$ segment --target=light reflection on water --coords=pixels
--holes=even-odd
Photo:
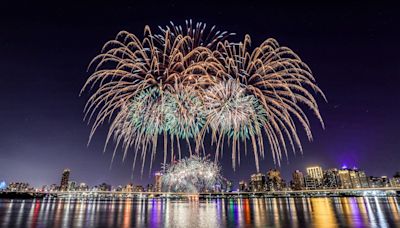
[[[260,227],[340,227],[344,226],[351,227],[400,227],[400,206],[398,198],[270,198],[266,199],[256,198],[254,199],[233,199],[193,200],[189,201],[165,199],[119,200],[111,200],[107,201],[93,200],[88,201],[61,199],[27,200],[0,200],[0,227],[167,227]]]

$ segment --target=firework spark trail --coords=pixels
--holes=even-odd
[[[142,160],[142,173],[146,158],[150,157],[150,167],[156,155],[158,141],[162,139],[164,143],[164,164],[168,156],[174,160],[176,147],[180,158],[183,156],[179,146],[182,141],[187,143],[190,154],[204,152],[204,138],[209,132],[216,147],[215,160],[222,156],[224,142],[228,142],[232,149],[232,161],[233,169],[240,162],[241,148],[247,153],[247,143],[251,144],[257,170],[259,170],[259,157],[264,158],[264,138],[268,142],[274,162],[279,164],[283,154],[288,155],[287,144],[294,151],[302,149],[295,122],[300,123],[310,141],[312,138],[311,127],[307,116],[302,107],[308,107],[324,125],[313,93],[324,95],[317,85],[310,69],[290,48],[280,46],[276,40],[268,39],[254,49],[250,49],[251,38],[247,34],[241,43],[233,43],[228,40],[234,33],[217,31],[214,26],[210,29],[203,23],[195,23],[186,20],[186,26],[174,25],[159,28],[161,32],[154,34],[146,25],[143,40],[123,30],[115,38],[104,45],[101,54],[95,57],[90,64],[94,71],[81,90],[95,89],[85,107],[85,118],[93,124],[89,139],[91,140],[98,127],[106,122],[111,122],[106,142],[105,148],[112,138],[115,142],[114,158],[118,147],[123,148],[125,160],[129,147],[134,149],[133,170],[138,158]],[[195,150],[191,150],[194,142]]]

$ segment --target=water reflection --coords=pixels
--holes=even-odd
[[[398,198],[256,198],[252,199],[224,199],[180,201],[167,199],[113,200],[106,201],[92,200],[47,199],[41,200],[0,200],[0,226],[5,227],[147,227],[227,227],[250,227],[254,226],[261,227],[269,226],[280,227],[339,227],[343,226],[354,227],[389,227],[400,226],[400,203]]]

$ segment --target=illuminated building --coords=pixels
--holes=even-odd
[[[101,183],[103,184],[100,184],[98,190],[103,191],[111,191],[111,185],[105,183]]]
[[[134,191],[137,192],[144,192],[144,187],[141,185],[137,185],[136,187],[135,185]]]
[[[246,192],[250,189],[248,189],[248,185],[247,182],[242,180],[242,181],[239,182],[239,191],[242,192]]]
[[[341,169],[338,171],[339,183],[339,187],[343,189],[348,189],[352,188],[352,183],[350,175],[349,169],[345,168],[347,169]]]
[[[1,181],[0,184],[0,191],[5,190],[7,186],[5,181]]]
[[[162,178],[163,174],[160,172],[156,172],[155,174],[155,178],[154,191],[157,192],[161,192],[162,188]]]
[[[40,190],[40,191],[45,192],[49,191],[50,189],[48,185],[43,185]]]
[[[217,191],[226,192],[231,192],[232,190],[232,182],[228,180],[225,178],[223,178],[223,180],[220,185],[219,187],[218,184],[215,188],[216,191],[219,192]]]
[[[370,186],[370,187],[374,188],[389,187],[390,187],[390,183],[387,177],[388,176],[377,177],[373,177],[371,176],[369,180]]]
[[[315,166],[313,167],[308,167],[306,168],[307,174],[307,175],[316,180],[321,182],[323,178],[323,171],[321,167],[319,166]]]
[[[389,180],[387,176],[381,176],[382,181],[383,185],[383,187],[390,187],[390,184]]]
[[[28,183],[18,182],[12,182],[8,185],[7,190],[7,191],[18,192],[20,192],[32,190],[32,187],[31,189]]]
[[[124,189],[122,185],[118,185],[118,186],[114,188],[114,191],[119,192],[123,191]]]
[[[339,187],[344,189],[355,188],[365,188],[369,187],[369,182],[367,177],[364,171],[359,170],[356,168],[350,169],[346,167],[344,167],[338,171],[339,183]]]
[[[393,187],[400,187],[400,172],[396,172],[396,173],[390,181],[390,185]]]
[[[317,189],[318,184],[316,179],[308,175],[306,175],[304,179],[305,187],[308,190],[313,190]]]
[[[369,187],[369,183],[368,178],[365,172],[363,171],[358,171],[358,175],[360,180],[361,188],[367,188]]]
[[[276,169],[272,169],[268,171],[266,177],[267,190],[270,191],[278,191],[282,190],[284,186],[280,171]]]
[[[265,190],[266,180],[265,175],[261,173],[259,173],[251,175],[250,187],[253,192],[263,191]]]
[[[80,192],[81,191],[88,191],[89,189],[88,185],[85,183],[80,183],[78,188]]]
[[[352,186],[352,188],[361,188],[361,184],[358,174],[357,170],[356,170],[352,169],[354,170],[349,170],[349,174]]]
[[[70,170],[68,169],[64,169],[63,173],[62,174],[60,186],[60,190],[63,191],[64,191],[68,190],[68,185],[70,173]]]
[[[134,187],[132,183],[128,183],[130,184],[127,184],[123,190],[125,192],[133,192],[134,191]]]
[[[67,190],[70,191],[75,191],[76,189],[76,182],[72,181],[68,181],[68,186]]]
[[[302,172],[298,170],[297,169],[294,173],[293,171],[292,177],[293,181],[292,182],[292,189],[295,190],[300,190],[304,189],[305,186],[304,181],[304,176]]]
[[[338,188],[339,183],[338,176],[338,170],[335,168],[331,168],[333,169],[324,170],[323,173],[323,183],[322,181],[323,188],[329,189],[333,189]]]
[[[153,184],[147,184],[147,190],[146,188],[147,192],[153,192],[154,190]]]
[[[58,191],[59,190],[59,186],[56,185],[58,184],[51,184],[49,188],[50,191]]]

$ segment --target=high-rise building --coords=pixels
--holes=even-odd
[[[68,191],[75,191],[77,186],[76,187],[76,182],[74,181],[69,181],[68,184]]]
[[[316,179],[308,175],[306,175],[304,179],[305,184],[305,188],[308,190],[313,190],[317,189],[318,184]]]
[[[365,188],[369,187],[369,181],[364,171],[359,170],[356,168],[351,169],[346,167],[344,167],[338,171],[338,185],[339,187],[344,189],[357,188]]]
[[[338,171],[339,183],[339,187],[343,189],[348,189],[352,188],[352,181],[350,176],[350,172],[349,169],[345,168],[343,168]]]
[[[360,170],[359,169],[358,174],[360,181],[361,188],[367,188],[369,187],[369,183],[368,178],[365,172]]]
[[[331,168],[333,169],[328,169],[323,171],[323,180],[322,184],[323,188],[328,189],[333,189],[338,188],[338,181],[339,183],[338,176],[338,170],[335,168]]]
[[[312,178],[316,179],[318,181],[322,182],[323,176],[323,171],[321,167],[319,166],[315,166],[313,167],[307,167],[306,169],[308,177],[309,175]]]
[[[400,187],[400,172],[396,172],[392,179],[390,181],[391,186],[394,187]]]
[[[293,179],[292,184],[293,182],[292,187],[292,189],[295,190],[300,190],[304,189],[305,185],[304,184],[304,176],[302,172],[298,170],[296,170],[292,175],[292,181]]]
[[[162,178],[163,174],[160,172],[156,172],[155,174],[155,178],[154,191],[157,192],[161,192],[162,190]]]
[[[70,173],[70,170],[68,169],[64,169],[63,173],[62,174],[60,186],[60,190],[63,191],[64,191],[68,190],[68,185]]]
[[[361,188],[361,184],[360,179],[358,173],[359,172],[355,169],[351,169],[350,171],[349,169],[350,181],[351,179],[352,188]]]
[[[247,192],[248,190],[248,186],[247,182],[242,180],[242,181],[239,182],[239,191],[242,192]]]
[[[267,190],[270,191],[278,191],[282,190],[283,186],[283,182],[280,171],[276,169],[272,169],[268,171],[266,177]]]
[[[28,183],[18,182],[13,182],[9,183],[9,184],[7,188],[7,191],[20,192],[28,191],[33,189],[34,188],[30,187]]]
[[[98,190],[101,191],[111,191],[111,185],[110,185],[106,183],[103,183],[99,185]]]
[[[260,191],[264,191],[265,189],[266,184],[266,180],[265,175],[261,173],[259,173],[251,175],[251,180],[250,185],[251,191],[256,192]]]

